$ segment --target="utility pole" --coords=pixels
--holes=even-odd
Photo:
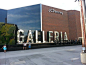
[[[81,62],[84,64],[86,64],[86,5],[85,0],[78,0],[79,3],[80,1],[80,6],[81,10],[80,13],[81,25],[82,37],[82,47],[81,58]],[[76,2],[77,0],[74,1]]]

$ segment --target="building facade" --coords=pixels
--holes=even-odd
[[[7,23],[7,10],[0,9],[0,22],[4,22]]]
[[[49,35],[51,35],[51,38],[54,42],[55,34],[53,33],[57,32],[59,33],[59,37],[57,33],[56,35],[59,39],[60,40],[64,40],[64,35],[65,37],[64,33],[65,35],[66,33],[68,40],[76,40],[76,39],[78,40],[81,36],[81,31],[80,16],[80,12],[75,10],[64,10],[48,6],[40,4],[36,4],[38,5],[35,5],[24,7],[14,9],[8,10],[7,9],[5,13],[2,13],[1,10],[3,9],[0,9],[0,14],[1,14],[5,14],[4,18],[1,17],[1,15],[0,16],[0,21],[5,23],[14,24],[18,27],[18,29],[24,30],[24,37],[26,38],[25,41],[27,38],[29,30],[30,30],[33,32],[31,33],[34,34],[35,29],[36,30],[40,31],[44,31],[44,33],[45,41],[49,41]],[[42,38],[40,37],[44,36],[39,34],[38,33],[38,38],[41,38],[40,40],[40,42]],[[51,31],[52,33],[50,34],[47,32]],[[33,36],[34,39],[35,37],[35,35],[33,35]],[[5,20],[2,20],[3,18]],[[38,40],[40,39],[35,39],[37,40]]]
[[[42,5],[42,30],[46,31],[45,32],[45,35],[47,35],[47,31],[55,31],[62,32],[60,31],[65,32],[67,32],[68,39],[70,40],[74,40],[79,38],[80,36],[81,38],[81,30],[80,17],[80,12],[75,10],[68,10],[68,11],[56,8],[44,5]],[[52,9],[59,12],[62,12],[63,14],[53,12],[49,12],[50,9]]]

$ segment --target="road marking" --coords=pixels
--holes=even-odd
[[[23,61],[20,61],[18,62],[13,62],[9,64],[11,65],[22,64],[27,62]]]
[[[60,62],[66,65],[72,65],[68,63],[60,60],[57,61]]]
[[[75,51],[75,49],[68,49],[70,50],[66,50],[69,51]]]
[[[80,58],[73,58],[70,60],[78,60]]]

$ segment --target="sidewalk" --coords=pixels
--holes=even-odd
[[[71,46],[57,47],[47,48],[33,49],[26,50],[14,51],[9,51],[5,53],[4,52],[0,52],[0,65],[82,65],[82,64],[80,60],[80,54],[82,46],[80,45],[76,45],[78,46]]]

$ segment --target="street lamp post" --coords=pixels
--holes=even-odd
[[[80,3],[81,10],[80,13],[81,17],[80,15],[81,20],[81,24],[82,34],[82,47],[81,58],[81,62],[84,64],[86,64],[86,8],[85,4],[86,6],[85,0],[78,0]],[[77,0],[74,1],[76,2]]]
[[[82,29],[81,27],[82,31],[82,52],[85,53],[86,53],[86,29],[85,31],[86,25],[85,27],[86,22],[85,17],[86,19],[85,12],[85,0],[81,0],[80,3],[81,1],[81,25]]]

